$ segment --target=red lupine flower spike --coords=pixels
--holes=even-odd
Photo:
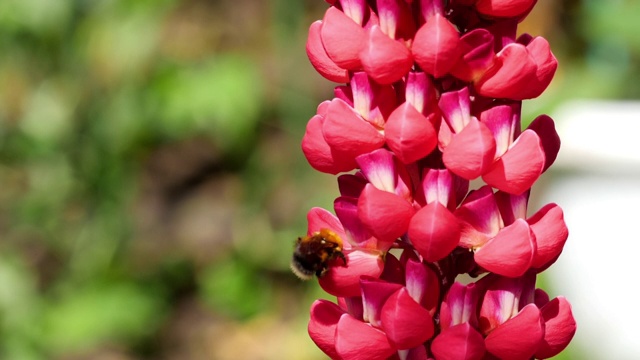
[[[527,218],[530,189],[555,160],[561,144],[552,119],[544,114],[536,118],[527,129],[521,129],[521,101],[537,97],[549,86],[558,65],[546,39],[525,34],[516,38],[518,24],[532,9],[537,0],[330,0],[324,19],[311,24],[306,50],[313,67],[327,79],[344,84],[334,88],[334,99],[322,103],[308,123],[301,147],[311,167],[330,174],[348,173],[338,176],[339,195],[334,202],[335,215],[318,207],[309,211],[307,236],[298,238],[292,264],[306,279],[315,275],[324,291],[337,297],[337,305],[324,300],[312,304],[309,334],[318,347],[333,359],[462,359],[467,360],[548,358],[556,355],[566,347],[576,332],[576,323],[566,298],[553,298],[535,286],[536,275],[552,265],[560,255],[569,235],[560,206],[550,203]],[[461,273],[475,277],[487,273],[485,277],[465,285],[455,281]],[[471,180],[485,182],[469,191]]]

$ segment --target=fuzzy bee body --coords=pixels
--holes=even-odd
[[[343,252],[342,241],[337,234],[330,230],[326,229],[322,229],[310,236],[299,237],[296,242],[294,252],[291,261],[291,268],[294,274],[303,280],[308,280],[315,276],[320,277],[324,275],[328,269],[331,262],[337,258],[341,259],[344,265],[346,265],[346,258]]]

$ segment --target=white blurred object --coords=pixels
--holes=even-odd
[[[548,187],[539,199],[542,203],[555,202],[563,208],[570,235],[560,259],[547,272],[555,287],[551,295],[565,295],[571,303],[578,325],[578,331],[570,347],[590,359],[640,359],[640,343],[637,339],[637,323],[640,318],[640,308],[638,304],[636,278],[640,262],[640,232],[636,226],[640,220],[640,102],[577,101],[566,104],[553,115],[562,144],[557,161],[550,169]]]
[[[640,173],[640,102],[624,101],[613,101],[609,102],[580,100],[567,103],[556,111],[553,117],[560,135],[562,144],[560,153],[554,166],[597,173]]]

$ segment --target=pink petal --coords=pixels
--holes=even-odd
[[[470,193],[461,206],[454,212],[455,216],[461,220],[462,224],[462,230],[460,242],[460,246],[468,248],[474,248],[482,246],[491,238],[498,234],[503,225],[499,210],[491,187],[486,185]]]
[[[478,325],[477,308],[479,297],[479,289],[474,282],[467,285],[463,285],[458,282],[454,282],[441,305],[440,316],[441,329],[445,330],[451,327],[464,323],[468,323],[474,326]]]
[[[444,14],[444,2],[440,0],[421,0],[420,3],[421,16],[422,20],[427,21],[433,16],[437,14],[441,15]],[[410,0],[410,2],[414,0]]]
[[[310,165],[315,169],[322,172],[333,174],[351,170],[356,167],[355,160],[341,154],[336,150],[331,148],[327,143],[322,133],[322,127],[324,120],[321,116],[316,115],[308,122],[305,134],[302,141],[302,150]]]
[[[500,190],[513,194],[520,194],[529,189],[538,178],[543,170],[545,161],[544,152],[538,136],[536,133],[530,130],[525,130],[516,140],[511,147],[499,160],[494,163],[482,177],[486,183]]]
[[[517,277],[522,275],[530,268],[534,258],[536,248],[535,237],[526,221],[522,219],[518,219],[512,224],[501,230],[494,238],[490,240],[475,253],[474,258],[478,265],[491,272],[508,277]]]
[[[490,31],[494,38],[494,47],[495,51],[499,51],[508,45],[514,43],[516,39],[518,23],[519,23],[518,19],[503,19],[503,20],[491,23],[485,27],[489,31]]]
[[[507,150],[517,136],[520,135],[520,102],[507,105],[497,105],[483,111],[480,115],[480,121],[491,131],[496,142],[496,150],[495,157],[501,157]]]
[[[365,226],[379,241],[378,246],[380,250],[385,251],[389,249],[395,240],[407,232],[414,210],[410,203],[395,194],[380,190],[376,188],[371,184],[367,184],[358,201],[358,215]]]
[[[316,232],[320,231],[322,229],[328,229],[334,232],[343,240],[346,238],[346,234],[344,230],[343,225],[337,217],[327,210],[319,207],[312,207],[307,214],[308,228],[307,235],[311,235]]]
[[[568,230],[563,217],[563,210],[557,205],[553,203],[546,205],[535,214],[527,220],[536,238],[537,248],[537,253],[531,267],[538,268],[543,267],[553,260],[557,258],[561,252],[568,237]]]
[[[406,102],[401,105],[390,115],[385,126],[385,134],[386,142],[389,147],[403,163],[408,164],[416,161],[428,155],[435,147],[437,143],[437,135],[431,122],[412,105]]]
[[[457,61],[460,55],[459,42],[459,34],[455,26],[448,21],[445,17],[440,14],[436,14],[429,18],[425,24],[420,27],[415,36],[411,51],[416,61],[423,71],[437,78],[441,77],[447,74]]]
[[[457,175],[468,180],[472,180],[478,177],[490,169],[493,162],[496,149],[496,143],[489,129],[475,118],[471,118],[470,122],[467,125],[461,132],[453,136],[451,141],[443,152],[443,162],[447,168]]]
[[[482,335],[468,323],[462,323],[445,330],[436,337],[431,345],[431,349],[435,357],[439,360],[482,360],[485,353],[485,344]]]
[[[398,354],[400,359],[407,360],[429,360],[426,350],[425,345],[419,345],[411,349],[398,350]]]
[[[526,99],[528,94],[526,88],[532,84],[536,84],[536,72],[537,68],[524,45],[514,43],[506,46],[498,53],[494,64],[475,84],[476,91],[483,96],[491,98],[502,98],[516,100],[521,100]]]
[[[430,76],[428,76],[423,72],[410,72],[407,76],[405,87],[405,100],[412,105],[422,114],[426,116],[433,113],[436,109],[438,92]]]
[[[397,173],[393,153],[385,149],[378,149],[369,153],[360,155],[356,159],[357,164],[361,170],[364,176],[372,185],[381,190],[394,193],[396,186]]]
[[[372,237],[371,233],[367,230],[358,217],[357,208],[357,198],[353,197],[341,196],[334,200],[334,209],[337,217],[344,228],[343,233],[347,234],[344,240],[348,240],[352,245],[363,248],[377,248],[377,240]]]
[[[532,130],[537,133],[541,141],[545,156],[545,162],[543,172],[547,170],[552,165],[556,158],[560,148],[561,142],[559,136],[556,131],[554,121],[548,115],[540,115],[529,125],[528,129]]]
[[[339,306],[327,300],[321,299],[316,301],[311,305],[310,316],[310,320],[308,326],[308,333],[315,344],[326,354],[333,359],[339,358],[335,346],[337,325],[344,312]]]
[[[533,304],[529,304],[522,309],[520,313],[497,328],[486,337],[485,342],[487,351],[493,355],[501,359],[525,360],[530,359],[542,344],[545,332],[544,321],[538,308]]]
[[[365,72],[356,72],[351,76],[350,87],[353,97],[353,109],[364,119],[378,129],[384,128],[385,120],[395,108],[397,106],[396,91],[391,85],[381,85],[372,80]]]
[[[340,307],[356,319],[363,321],[364,309],[362,299],[359,295],[358,297],[341,297],[337,298],[337,302]]]
[[[560,296],[552,300],[541,309],[542,316],[545,322],[545,332],[543,344],[535,354],[536,358],[544,359],[553,357],[565,349],[575,334],[577,326],[571,310],[571,306],[567,300]]]
[[[478,12],[484,15],[492,17],[518,17],[528,12],[533,7],[537,0],[478,0],[475,6]]]
[[[479,28],[471,31],[463,35],[460,39],[460,44],[462,56],[456,64],[451,70],[451,74],[461,80],[467,82],[471,82],[480,78],[485,71],[493,65],[495,55],[493,50],[494,42],[493,36],[487,29]]]
[[[524,219],[527,215],[527,208],[530,191],[526,191],[519,195],[514,195],[501,191],[499,191],[494,194],[503,222],[505,226],[512,224],[517,219]]]
[[[384,263],[379,252],[375,251],[359,250],[344,252],[348,263],[343,266],[342,260],[338,258],[335,262],[335,266],[330,266],[326,274],[319,278],[319,283],[323,290],[332,295],[339,297],[345,297],[360,296],[360,276],[379,277],[383,270]]]
[[[389,342],[384,332],[354,318],[348,314],[344,314],[340,319],[338,323],[336,335],[336,349],[341,359],[361,359],[384,360],[396,351]]]
[[[398,349],[409,349],[417,346],[428,340],[434,333],[434,325],[433,320],[429,312],[411,298],[406,289],[402,288],[389,297],[382,309],[382,327],[391,343]]]
[[[536,81],[525,88],[521,97],[524,99],[528,99],[538,97],[548,86],[553,78],[558,65],[557,60],[551,51],[550,46],[546,39],[538,36],[532,39],[526,46],[528,52],[532,60],[536,66],[536,70],[535,75]]]
[[[391,84],[401,79],[410,71],[413,64],[413,58],[410,51],[403,42],[392,39],[383,33],[378,26],[373,26],[368,31],[366,39],[360,51],[359,56],[363,67],[366,73],[375,81],[380,84]]]
[[[429,311],[430,315],[434,315],[439,304],[440,294],[440,283],[438,278],[434,271],[429,267],[427,265],[413,259],[409,259],[406,264],[406,288],[410,296],[423,307]]]
[[[340,4],[344,13],[355,22],[360,25],[363,25],[365,16],[368,12],[368,8],[367,4],[365,0],[341,0]]]
[[[456,176],[446,169],[425,169],[423,176],[422,186],[425,198],[426,204],[434,202],[438,202],[444,206],[451,210],[455,209],[456,203],[456,195],[455,180]]]
[[[320,33],[322,25],[322,21],[318,20],[313,23],[310,27],[306,47],[307,55],[312,65],[320,75],[331,81],[339,83],[345,83],[349,82],[348,71],[339,67],[328,56],[321,40]]]
[[[326,141],[332,149],[345,155],[345,162],[359,155],[367,153],[377,149],[384,145],[384,137],[375,127],[358,116],[350,106],[342,100],[335,99],[329,105],[328,112],[322,127],[322,132]]]
[[[361,66],[359,56],[359,52],[365,38],[365,33],[361,26],[335,7],[330,7],[326,12],[323,20],[323,24],[320,33],[323,44],[328,56],[335,64],[341,68],[349,70],[355,70]]]
[[[460,239],[460,224],[457,218],[446,208],[437,202],[428,204],[417,212],[410,221],[408,233],[410,239],[415,248],[424,258],[428,262],[433,262],[441,259],[448,255],[457,245]]]
[[[415,32],[415,24],[412,11],[407,5],[407,2],[403,0],[379,0],[376,2],[377,8],[377,12],[379,16],[380,26],[382,32],[392,39],[408,39],[412,38]]]
[[[388,298],[394,293],[402,288],[402,285],[371,278],[361,278],[362,300],[364,308],[363,320],[380,329],[381,325],[381,315],[383,306]]]
[[[480,289],[484,289],[484,295],[479,314],[479,330],[486,335],[513,317],[517,315],[521,308],[528,304],[533,303],[535,290],[536,273],[529,272],[523,276],[518,278],[510,278],[494,274],[490,274],[475,283]]]
[[[360,175],[346,174],[338,176],[338,183],[339,191],[342,196],[352,197],[355,198],[359,197],[364,187],[367,183],[366,179]]]
[[[460,133],[471,120],[471,104],[468,87],[465,87],[457,91],[451,91],[443,93],[438,102],[438,106],[442,112],[444,119],[453,131],[455,133]]]

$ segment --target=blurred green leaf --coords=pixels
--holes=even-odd
[[[163,318],[163,301],[157,292],[137,284],[122,281],[115,283],[93,283],[85,287],[70,289],[59,299],[51,304],[45,315],[43,341],[53,353],[61,353],[81,351],[111,341],[121,341],[128,342],[153,333]]]
[[[271,289],[268,282],[255,271],[242,262],[229,259],[212,265],[202,275],[199,280],[202,290],[202,296],[204,300],[212,309],[216,313],[239,318],[246,318],[268,308],[271,303]]]
[[[26,30],[42,34],[61,32],[71,17],[73,0],[58,0],[54,1],[40,0],[4,0],[0,2],[0,29],[13,30]]]
[[[167,135],[174,138],[197,133],[208,133],[223,150],[230,151],[247,146],[252,141],[259,117],[259,112],[263,104],[263,83],[256,64],[245,57],[232,55],[219,55],[211,61],[188,68],[175,69],[166,74],[154,88],[157,92],[149,104],[155,111],[160,126]]]

